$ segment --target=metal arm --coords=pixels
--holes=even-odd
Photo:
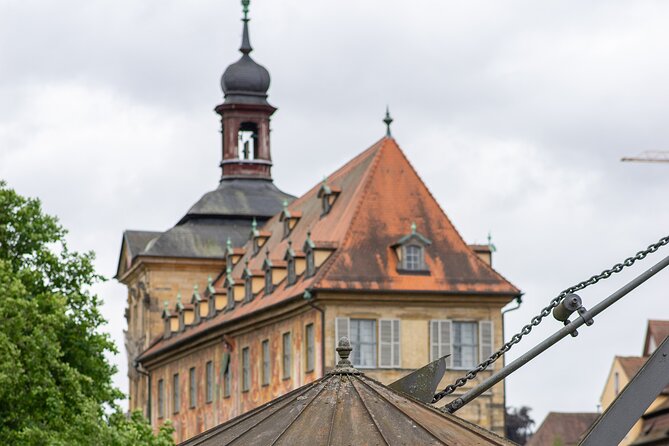
[[[509,375],[554,345],[565,337],[571,335],[582,325],[592,325],[593,318],[663,269],[669,265],[669,255],[655,265],[644,272],[596,305],[590,310],[585,310],[582,306],[577,318],[503,368],[498,372],[450,403],[443,407],[443,411],[453,413],[501,381]]]

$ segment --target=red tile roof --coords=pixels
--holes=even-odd
[[[623,370],[627,376],[631,380],[644,364],[647,358],[641,357],[628,357],[616,356],[614,360],[617,359],[620,363]]]
[[[643,355],[648,356],[653,353],[650,348],[651,338],[653,342],[656,349],[669,335],[669,321],[659,320],[649,320],[648,323]]]
[[[581,436],[586,432],[598,417],[599,413],[566,413],[550,412],[546,417],[539,428],[526,443],[526,446],[552,446],[556,444],[563,446],[568,446],[577,445]]]
[[[303,248],[309,232],[315,246],[335,248],[334,252],[312,277],[302,274],[292,286],[285,279],[266,297],[262,292],[250,302],[238,305],[231,311],[221,313],[150,348],[139,357],[144,359],[189,337],[261,310],[302,296],[305,290],[348,290],[353,289],[375,291],[431,292],[443,295],[456,294],[499,295],[511,299],[519,294],[519,290],[479,258],[463,240],[393,139],[383,138],[327,178],[328,186],[341,191],[328,213],[323,215],[322,202],[317,196],[322,184],[318,184],[287,207],[291,215],[301,215],[300,221],[286,238],[280,213],[271,218],[261,229],[272,234],[256,256],[250,248],[232,270],[233,279],[240,280],[247,261],[250,269],[261,270],[268,251],[270,259],[283,259],[291,240],[293,249],[298,252]],[[412,221],[417,224],[417,231],[433,242],[426,248],[425,261],[430,274],[415,275],[398,273],[396,255],[391,247],[399,238],[410,233]],[[225,275],[221,273],[215,283],[217,289],[223,286]]]

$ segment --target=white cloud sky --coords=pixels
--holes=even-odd
[[[658,1],[469,1],[390,2],[381,0],[320,2],[254,0],[251,4],[253,57],[272,72],[270,102],[280,108],[273,120],[272,143],[275,181],[280,188],[298,195],[383,135],[382,116],[387,103],[394,118],[393,134],[446,212],[469,242],[483,242],[489,230],[497,247],[494,266],[526,293],[523,308],[507,315],[506,334],[513,333],[563,288],[600,271],[669,232],[666,191],[669,186],[669,164],[622,164],[619,157],[647,150],[668,150],[669,74],[669,3]],[[217,118],[211,109],[223,100],[218,79],[226,66],[238,59],[240,5],[235,1],[45,1],[5,0],[0,5],[0,173],[20,194],[40,197],[47,212],[57,215],[70,231],[69,240],[74,249],[97,251],[99,272],[113,277],[123,229],[163,230],[173,225],[200,196],[217,185],[220,148]],[[575,339],[568,339],[512,376],[507,383],[508,404],[530,406],[538,423],[548,411],[594,411],[614,355],[640,355],[646,319],[669,319],[666,271],[602,315]],[[112,336],[121,347],[125,288],[112,280],[98,287]],[[639,268],[582,294],[588,307],[658,259],[660,254]],[[508,356],[513,358],[561,326],[551,318]],[[125,355],[113,358],[120,370],[116,383],[125,390]]]

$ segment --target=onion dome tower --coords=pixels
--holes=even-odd
[[[423,445],[470,445],[511,446],[515,444],[488,431],[450,414],[444,413],[431,406],[396,391],[368,377],[353,367],[348,359],[351,349],[349,339],[342,337],[336,350],[341,359],[335,368],[322,378],[301,387],[247,413],[239,416],[183,442],[180,446],[222,446],[234,444],[251,444],[257,446],[282,445],[342,446],[351,445],[386,445],[390,446]]]
[[[221,86],[224,93],[224,102],[214,109],[221,117],[223,141],[223,156],[221,164],[223,180],[230,178],[262,178],[271,179],[270,128],[270,117],[277,110],[267,102],[267,94],[270,84],[270,75],[266,68],[255,62],[250,55],[253,50],[250,43],[248,9],[250,0],[242,0],[243,10],[243,31],[240,51],[242,55],[238,61],[228,66],[221,78]]]

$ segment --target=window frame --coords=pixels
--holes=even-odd
[[[261,386],[268,386],[271,381],[271,354],[270,350],[269,339],[266,339],[261,342],[261,360],[262,364],[261,371]]]
[[[173,410],[173,414],[177,414],[180,412],[181,398],[180,399],[179,373],[175,373],[173,376],[172,396]]]
[[[378,346],[377,363],[379,368],[389,369],[401,367],[401,324],[400,319],[393,319],[383,318],[378,320],[378,337],[377,342]],[[389,342],[384,342],[382,334],[382,326],[385,322],[390,324],[390,338]],[[390,364],[383,364],[382,356],[382,350],[386,344],[390,349]]]
[[[265,269],[265,284],[264,291],[265,295],[268,295],[272,293],[274,288],[272,273],[272,269],[273,268],[269,267]]]
[[[292,373],[292,336],[290,331],[282,333],[282,379],[287,380],[291,378]]]
[[[197,407],[197,386],[196,371],[196,367],[191,367],[189,370],[189,408],[192,409]]]
[[[306,258],[306,267],[305,271],[306,273],[306,277],[311,277],[316,274],[316,270],[314,250],[310,248],[306,250],[305,254]]]
[[[214,365],[212,359],[206,363],[205,368],[206,379],[205,380],[206,385],[205,390],[205,402],[210,404],[213,400],[214,388]]]
[[[230,398],[231,394],[231,357],[229,357],[228,362],[226,367],[223,371],[223,398]]]
[[[246,302],[251,302],[253,299],[252,276],[247,276],[244,283],[245,295],[244,297]]]
[[[452,353],[451,369],[456,370],[470,370],[476,366],[478,362],[480,344],[479,333],[479,321],[475,320],[453,320],[451,323],[451,355]],[[464,327],[465,325],[473,327],[474,340],[474,344],[465,344],[464,346],[473,350],[473,360],[471,365],[463,364],[462,349],[462,341],[460,344],[456,344],[456,327]],[[458,353],[461,364],[457,366],[456,362]]]
[[[247,345],[247,347],[242,348],[241,355],[242,359],[241,364],[242,373],[241,380],[241,392],[249,392],[251,387],[250,354],[250,349]]]
[[[165,418],[165,388],[164,381],[162,378],[158,380],[157,387],[157,394],[158,392],[157,399],[157,405],[158,419],[162,419]]]
[[[296,267],[296,263],[295,258],[291,256],[291,257],[288,258],[287,263],[287,285],[291,285],[295,284],[297,280]]]
[[[315,369],[315,339],[314,324],[310,323],[305,326],[305,373],[312,373]]]
[[[350,360],[355,368],[370,369],[378,368],[378,319],[356,318],[349,318],[349,339],[351,343],[352,350]],[[362,342],[359,340],[360,336],[360,327],[361,323],[367,323],[371,322],[373,327],[371,331],[373,338],[373,342]],[[363,350],[362,346],[371,346],[369,350],[373,356],[371,363],[374,365],[362,365],[362,358]],[[358,326],[355,329],[358,335],[358,339],[354,339],[352,332],[354,323]],[[357,359],[361,360],[358,363]]]

